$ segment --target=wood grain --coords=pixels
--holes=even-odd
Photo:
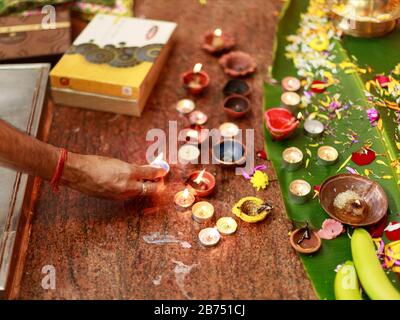
[[[125,202],[114,202],[90,198],[71,190],[64,189],[58,194],[52,194],[48,184],[44,183],[37,203],[20,295],[22,299],[263,299],[316,299],[298,257],[290,247],[288,235],[292,225],[287,221],[277,182],[272,181],[267,190],[256,195],[274,203],[273,213],[262,223],[253,226],[240,221],[237,233],[230,237],[225,237],[216,248],[206,249],[198,245],[197,235],[201,227],[191,219],[189,212],[179,212],[172,204],[173,195],[182,188],[187,170],[174,165],[167,181],[168,188],[164,194],[152,199],[142,199]],[[152,128],[167,128],[169,120],[178,120],[180,129],[187,125],[175,112],[174,103],[187,95],[179,82],[179,75],[197,62],[202,62],[211,79],[211,84],[206,94],[196,100],[198,107],[209,115],[208,128],[216,128],[227,119],[221,108],[223,98],[222,88],[228,77],[224,75],[215,58],[201,50],[202,34],[208,29],[220,28],[236,33],[239,49],[248,52],[256,58],[259,67],[256,75],[249,80],[253,87],[251,115],[237,122],[241,128],[256,128],[255,149],[263,149],[262,112],[262,84],[272,57],[273,40],[280,2],[276,1],[255,0],[243,1],[208,1],[205,7],[200,6],[198,1],[174,0],[137,1],[135,11],[137,16],[178,22],[177,42],[140,119],[58,106],[55,112],[49,142],[76,152],[117,157],[127,161],[141,163],[145,161],[146,131]],[[217,189],[209,200],[216,207],[216,217],[231,215],[231,208],[237,200],[244,196],[256,194],[253,188],[240,176],[235,176],[233,171],[210,165],[207,170],[216,174]],[[147,244],[142,237],[153,232],[167,233],[190,243],[193,247],[184,250],[179,244],[161,245]],[[57,272],[56,290],[43,290],[41,286],[42,275],[41,270],[44,265],[54,265]],[[177,275],[176,261],[193,267],[185,277]],[[274,174],[269,163],[268,174],[274,181]]]

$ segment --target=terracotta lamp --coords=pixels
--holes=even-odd
[[[301,228],[295,230],[291,232],[290,241],[293,248],[298,252],[304,254],[310,254],[314,253],[320,249],[321,245],[321,240],[317,233],[313,230],[305,229],[306,228]]]
[[[229,96],[235,94],[241,95],[244,96],[248,96],[251,92],[251,88],[247,82],[241,79],[230,79],[226,84],[223,89],[223,92],[225,96]]]
[[[223,103],[224,110],[228,116],[232,117],[233,118],[239,118],[244,116],[250,109],[250,100],[243,96],[234,94],[226,98],[225,99]]]
[[[248,75],[253,73],[256,71],[257,65],[255,59],[247,53],[240,51],[234,51],[224,55],[220,58],[219,62],[225,73],[233,77],[239,77]]]
[[[279,141],[288,138],[292,135],[299,125],[299,122],[293,115],[290,111],[284,108],[273,108],[268,110],[264,113],[267,128],[271,135],[273,139]]]
[[[196,171],[192,172],[187,180],[187,182],[188,188],[192,189],[194,194],[199,197],[205,197],[211,194],[213,191],[215,187],[216,183],[214,176],[209,172],[204,170],[200,171]]]
[[[207,31],[204,35],[203,45],[202,48],[210,53],[215,54],[230,50],[235,46],[236,42],[234,36],[228,32],[224,32],[220,29],[216,29],[213,31]]]
[[[182,74],[181,76],[181,80],[184,86],[188,91],[191,94],[195,96],[199,95],[205,88],[209,85],[210,79],[209,75],[205,72],[201,70],[203,65],[199,63],[194,66],[193,70],[188,71]]]

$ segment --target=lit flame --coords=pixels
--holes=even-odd
[[[215,29],[214,32],[214,36],[219,37],[223,36],[222,35],[222,30],[218,28],[219,29]]]
[[[163,159],[163,153],[161,152],[153,161],[151,164],[153,165],[154,164],[160,163]]]
[[[203,177],[205,172],[205,169],[203,169],[196,178],[197,179],[193,180],[195,183],[199,184],[203,181]]]
[[[183,199],[188,199],[190,196],[190,192],[188,188],[187,188],[183,191],[182,195]]]
[[[201,63],[197,63],[197,65],[196,63],[193,69],[193,72],[196,73],[197,73],[201,72],[203,65]]]

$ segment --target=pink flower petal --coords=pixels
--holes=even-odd
[[[344,230],[343,226],[339,221],[332,219],[327,219],[322,223],[322,228],[318,231],[318,235],[323,239],[330,240],[335,238],[341,234]]]

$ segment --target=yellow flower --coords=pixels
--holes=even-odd
[[[313,49],[317,51],[324,51],[328,49],[329,45],[329,40],[325,37],[318,37],[313,39],[309,42],[309,46]]]
[[[259,170],[256,170],[250,181],[255,189],[258,191],[261,189],[265,189],[268,186],[269,182],[269,178],[267,174]]]

